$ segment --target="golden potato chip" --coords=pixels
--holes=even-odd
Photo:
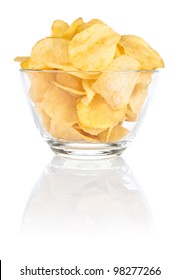
[[[70,65],[63,65],[52,63],[46,63],[46,66],[54,70],[63,70],[68,72],[68,74],[70,74],[76,77],[78,77],[82,79],[93,79],[95,80],[100,76],[101,72],[97,71],[81,71]]]
[[[65,124],[72,125],[77,122],[76,103],[76,99],[70,95],[70,94],[63,90],[54,86],[55,85],[50,85],[47,89],[44,95],[44,100],[43,98],[42,104],[44,108],[45,113],[51,118],[57,121],[57,122],[61,122]]]
[[[93,135],[90,134],[81,129],[78,124],[74,124],[73,127],[76,131],[78,131],[79,134],[80,132],[81,137],[85,140],[89,142],[98,142],[99,140],[99,138],[97,136]]]
[[[29,60],[21,62],[20,66],[21,66],[22,69],[30,69],[29,64]]]
[[[30,68],[33,69],[38,69],[40,64],[41,65],[47,65],[47,63],[66,64],[70,63],[68,53],[69,41],[61,38],[56,38],[48,37],[39,41],[38,41],[32,49],[31,56],[29,62]]]
[[[89,22],[81,24],[77,29],[77,33],[78,33],[84,30],[93,25],[97,23],[101,23],[104,24],[101,20],[97,19],[93,19],[89,21]]]
[[[95,95],[95,93],[93,89],[92,90],[92,86],[94,82],[94,80],[82,80],[82,84],[84,89],[85,89],[87,96],[85,96],[82,98],[81,99],[81,103],[85,104],[83,105],[88,105],[92,100]]]
[[[110,28],[104,24],[96,23],[91,26],[83,31],[77,33],[71,41],[69,45],[69,51],[70,59],[72,63],[75,67],[80,69],[84,71],[101,71],[105,70],[112,60],[114,56],[116,48],[117,43],[121,37]]]
[[[68,92],[68,93],[72,93],[76,95],[86,95],[86,91],[82,91],[76,90],[72,88],[66,87],[55,81],[50,82],[57,87],[62,89]]]
[[[83,126],[79,124],[80,129],[84,131],[84,132],[89,134],[94,135],[96,136],[104,130],[104,128],[93,128],[83,127]]]
[[[57,75],[56,73],[56,81],[62,85],[69,88],[73,88],[75,90],[80,91],[84,91],[84,89],[82,85],[82,79],[79,78],[73,75],[66,72],[61,71],[58,71]]]
[[[139,78],[137,80],[137,84],[141,84],[143,87],[147,87],[150,83],[152,80],[152,74],[154,74],[150,71],[143,71],[145,72],[141,72]]]
[[[77,32],[78,27],[84,23],[82,18],[78,18],[78,19],[74,21],[62,35],[63,38],[69,40],[71,40]]]
[[[14,61],[17,62],[22,62],[30,60],[29,59],[29,57],[27,56],[19,56],[15,58]]]
[[[110,106],[115,110],[122,108],[127,105],[131,94],[136,82],[140,75],[140,73],[133,71],[126,71],[129,70],[138,70],[140,66],[139,62],[131,57],[124,55],[122,55],[115,59],[114,59],[106,71],[104,71],[94,84],[92,88],[105,99]]]
[[[141,68],[143,70],[148,70],[165,67],[162,59],[158,53],[153,49],[141,38],[137,36],[133,35],[122,35],[118,45],[124,48],[125,54],[130,56],[134,58],[140,62]]]
[[[36,104],[35,102],[35,108],[40,116],[41,116],[43,126],[48,132],[50,129],[50,123],[51,119],[50,118],[45,112],[43,106],[41,102],[37,102]]]
[[[139,116],[140,112],[142,108],[142,106],[146,98],[147,94],[147,89],[146,87],[142,87],[141,84],[137,84],[134,89],[130,97],[128,106],[126,114],[127,115],[126,120],[131,121],[136,121]]]
[[[53,73],[46,72],[42,72],[30,71],[32,72],[28,72],[28,76],[31,82],[30,91],[29,89],[29,94],[33,102],[40,102],[42,101],[46,90],[49,86],[50,85],[49,81],[51,81],[55,80],[55,74]]]
[[[126,107],[115,111],[111,108],[108,104],[100,95],[96,94],[93,99],[89,105],[85,105],[79,100],[77,104],[77,108],[78,122],[83,128],[101,129],[105,129],[112,126],[117,123],[123,120],[126,111]]]
[[[72,127],[60,121],[59,121],[52,119],[50,122],[50,132],[53,137],[61,139],[70,140],[83,140],[83,138],[79,132]]]
[[[62,20],[55,20],[53,23],[51,33],[51,37],[59,37],[68,29],[69,25],[65,22]]]
[[[118,47],[116,45],[116,49],[114,57],[115,58],[119,57],[121,54]]]
[[[118,124],[116,125],[111,129],[109,129],[100,133],[98,136],[100,140],[100,141],[105,142],[112,142],[117,141],[125,137],[128,133],[129,132],[128,129],[125,128],[120,125],[122,124]]]

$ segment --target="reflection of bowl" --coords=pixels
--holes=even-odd
[[[29,70],[21,70],[33,116],[36,124],[42,136],[56,154],[60,154],[64,156],[89,158],[111,156],[120,154],[125,150],[136,134],[145,112],[146,106],[153,90],[154,79],[157,71],[145,71],[107,72],[92,72],[45,70],[41,71]]]
[[[39,179],[26,208],[22,225],[22,232],[28,234],[35,234],[46,235],[51,234],[70,235],[72,236],[81,234],[89,235],[98,234],[103,236],[110,234],[114,235],[125,234],[135,235],[136,234],[144,235],[150,233],[152,229],[152,222],[149,209],[139,185],[135,179],[129,167],[122,157],[110,159],[96,160],[85,161],[85,160],[66,159],[59,157],[55,157],[44,170]]]

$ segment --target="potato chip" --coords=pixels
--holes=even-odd
[[[68,29],[69,25],[65,22],[62,20],[55,20],[53,23],[51,33],[51,37],[59,37]]]
[[[43,127],[48,131],[50,130],[50,123],[51,119],[50,118],[45,112],[43,106],[41,102],[37,102],[35,105],[35,108],[40,116],[42,120]]]
[[[71,40],[77,32],[78,27],[84,23],[82,18],[78,18],[78,19],[74,21],[62,35],[62,38],[69,40]]]
[[[61,122],[65,124],[72,125],[77,122],[76,103],[76,99],[70,95],[70,94],[63,90],[54,86],[55,85],[50,85],[47,89],[44,95],[44,98],[42,102],[44,109],[45,113],[51,118],[57,121],[57,122]]]
[[[125,137],[128,133],[129,132],[128,129],[124,128],[121,124],[118,124],[116,125],[112,128],[104,131],[99,134],[98,136],[100,140],[100,141],[105,142],[112,142],[117,141]]]
[[[122,35],[118,45],[124,48],[125,54],[130,56],[134,58],[140,62],[141,68],[143,70],[150,70],[164,67],[164,64],[162,59],[158,53],[153,49],[141,38],[137,36],[133,35]]]
[[[30,60],[29,59],[29,57],[27,56],[19,56],[15,58],[14,61],[17,62],[22,62]]]
[[[86,91],[82,91],[76,90],[72,88],[66,87],[55,81],[50,82],[57,87],[62,89],[63,90],[67,91],[68,93],[72,93],[78,96],[79,95],[86,95]]]
[[[154,74],[150,71],[143,71],[145,72],[141,72],[139,78],[137,80],[137,84],[141,84],[143,87],[147,87],[150,83],[152,80],[152,74]]]
[[[83,71],[83,72],[70,65],[63,65],[52,63],[46,63],[46,66],[54,70],[60,70],[67,71],[69,75],[70,74],[76,77],[78,77],[82,79],[93,79],[95,80],[100,76],[101,72],[97,71]]]
[[[77,33],[78,33],[84,30],[93,25],[97,23],[101,23],[104,24],[101,20],[97,19],[93,19],[89,21],[89,22],[81,24],[77,29]]]
[[[83,126],[79,124],[80,129],[89,134],[97,136],[97,135],[103,131],[104,131],[104,128],[93,128],[83,127]]]
[[[78,131],[79,134],[80,132],[81,137],[85,140],[89,142],[98,142],[99,140],[99,138],[97,136],[93,135],[90,134],[81,129],[78,124],[74,124],[73,127],[76,131]]]
[[[61,139],[72,140],[83,140],[83,138],[79,132],[72,127],[60,121],[59,121],[52,119],[50,123],[50,132],[53,137]]]
[[[29,60],[21,62],[20,66],[21,66],[22,69],[30,69],[29,64]]]
[[[114,57],[115,58],[119,57],[121,54],[118,47],[116,45],[116,49]]]
[[[53,73],[46,72],[42,72],[30,71],[32,72],[28,72],[28,76],[31,82],[30,91],[29,89],[29,94],[33,102],[40,102],[43,100],[44,94],[46,90],[49,86],[50,85],[49,81],[51,81],[55,80],[55,74]]]
[[[112,126],[117,123],[123,120],[126,111],[126,107],[115,111],[111,108],[108,104],[100,95],[96,94],[90,104],[86,106],[79,100],[77,104],[77,108],[78,122],[82,127],[87,129],[89,128],[96,129],[105,129]]]
[[[81,103],[85,104],[83,105],[88,105],[92,100],[95,95],[95,93],[93,89],[92,88],[93,83],[94,85],[94,80],[82,80],[82,84],[84,89],[85,89],[87,96],[85,96],[82,98],[81,99]]]
[[[82,31],[74,36],[69,45],[69,51],[70,59],[72,63],[75,67],[84,71],[101,71],[105,70],[112,60],[114,56],[116,48],[117,43],[121,37],[110,28],[104,24],[96,23],[91,26],[83,31]]]
[[[138,70],[140,66],[139,62],[131,57],[124,55],[122,55],[115,59],[114,59],[106,71],[101,74],[101,75],[93,85],[93,89],[104,98],[111,107],[115,110],[122,108],[127,105],[131,94],[136,82],[140,75],[140,73],[133,71],[126,71],[129,70]]]
[[[82,85],[82,79],[79,78],[73,75],[63,71],[59,71],[56,75],[56,81],[62,85],[69,88],[73,88],[75,90],[80,91],[84,91],[84,89]]]
[[[69,41],[61,38],[54,38],[48,37],[46,38],[41,40],[36,43],[32,50],[31,55],[29,62],[30,68],[33,69],[38,69],[39,64],[40,65],[44,65],[44,66],[48,63],[64,64],[68,64],[69,62],[69,57],[68,53]]]
[[[136,121],[139,116],[140,112],[142,108],[142,106],[146,98],[147,94],[147,89],[146,87],[142,87],[141,84],[137,84],[134,89],[130,97],[128,106],[126,114],[127,115],[126,120],[131,121]]]

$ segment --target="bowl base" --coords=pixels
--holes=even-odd
[[[61,143],[57,141],[48,141],[48,143],[53,152],[57,155],[68,158],[79,159],[95,159],[110,158],[121,155],[122,153],[127,147],[129,143],[128,141],[122,141],[119,143],[89,143]]]

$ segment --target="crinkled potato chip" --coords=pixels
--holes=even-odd
[[[108,104],[100,95],[96,94],[90,104],[86,106],[79,100],[77,104],[77,109],[78,121],[79,125],[80,125],[85,128],[89,128],[96,129],[94,128],[101,129],[105,129],[112,126],[117,123],[123,120],[124,120],[125,113],[126,111],[126,107],[123,108],[115,111],[111,108]]]
[[[83,140],[83,138],[79,132],[72,127],[60,121],[59,121],[52,119],[50,123],[50,132],[53,137],[61,139],[72,140]]]
[[[29,59],[29,57],[27,56],[19,56],[15,58],[14,61],[17,62],[22,62],[30,60]]]
[[[135,58],[135,59],[139,61],[141,66],[140,69],[145,70],[150,70],[164,67],[164,64],[162,59],[158,53],[153,49],[141,38],[137,36],[133,35],[123,35],[120,40],[118,44],[119,46],[123,47],[125,54]]]
[[[72,88],[66,87],[55,81],[50,82],[57,87],[62,89],[68,92],[68,93],[72,93],[78,96],[79,95],[86,95],[86,91],[82,91],[76,90]]]
[[[105,24],[97,23],[82,31],[74,36],[69,45],[69,51],[70,59],[73,65],[77,68],[84,71],[101,71],[105,70],[112,60],[115,54],[117,43],[121,37]]]
[[[69,27],[69,25],[65,22],[62,20],[55,20],[53,23],[51,33],[51,37],[60,37]]]
[[[147,87],[150,83],[152,80],[152,74],[149,70],[149,72],[143,71],[145,72],[141,72],[139,77],[137,81],[137,84],[141,84],[143,87]]]
[[[29,62],[31,69],[37,69],[38,65],[47,65],[47,63],[53,63],[65,65],[69,63],[69,55],[68,53],[69,41],[61,38],[54,38],[48,37],[46,38],[41,40],[36,43],[32,50],[31,55]]]
[[[42,101],[46,90],[49,86],[50,85],[49,81],[51,81],[55,80],[55,75],[54,73],[44,72],[38,72],[32,71],[28,73],[28,76],[31,82],[30,91],[29,89],[29,94],[32,100],[32,101],[36,102],[40,102]]]
[[[125,137],[128,133],[129,132],[128,129],[124,128],[121,124],[119,124],[115,125],[112,129],[109,129],[100,133],[98,136],[100,140],[100,141],[105,142],[112,142],[117,141]]]
[[[58,122],[63,122],[61,123],[72,125],[77,122],[76,103],[76,99],[70,95],[70,94],[63,90],[54,86],[55,85],[50,85],[47,89],[44,95],[44,100],[43,98],[42,104],[44,108],[45,113],[51,118],[57,121]]]
[[[97,71],[83,71],[83,72],[70,65],[61,65],[53,63],[46,63],[46,66],[54,70],[60,70],[67,71],[69,75],[70,74],[76,77],[83,79],[91,79],[95,80],[100,76],[101,72]]]
[[[142,108],[142,106],[146,98],[147,94],[147,89],[146,87],[142,87],[141,84],[137,84],[134,89],[130,97],[128,106],[126,114],[127,115],[126,120],[131,121],[136,121],[139,116],[140,112]]]
[[[56,81],[62,85],[69,88],[73,88],[75,90],[80,91],[84,91],[84,89],[82,85],[82,79],[79,78],[68,73],[67,72],[59,71],[56,75]]]
[[[82,18],[78,18],[78,19],[74,21],[62,35],[62,38],[64,38],[68,40],[71,40],[77,32],[78,27],[84,23]]]
[[[104,24],[101,20],[97,19],[93,19],[89,21],[89,22],[81,24],[77,29],[77,33],[78,33],[84,30],[97,23],[101,23]]]
[[[85,96],[82,98],[81,99],[81,103],[85,104],[83,105],[88,105],[92,100],[95,95],[95,93],[93,89],[92,88],[93,83],[94,85],[94,80],[82,80],[82,84],[84,89],[86,92],[87,96]]]
[[[139,62],[131,57],[124,55],[122,55],[115,59],[114,59],[106,71],[101,74],[101,75],[93,85],[93,89],[104,98],[109,105],[115,110],[122,108],[127,105],[131,94],[135,86],[136,82],[140,75],[140,72],[130,71],[126,70],[138,70],[140,66]]]

